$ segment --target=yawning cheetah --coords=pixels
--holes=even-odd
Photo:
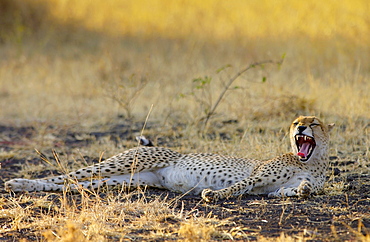
[[[301,116],[292,123],[290,129],[290,138],[293,153],[285,154],[267,161],[261,161],[243,158],[238,158],[214,154],[181,154],[166,148],[158,147],[143,147],[131,149],[110,158],[98,164],[83,168],[69,174],[42,179],[31,180],[27,179],[14,179],[5,183],[5,188],[10,191],[61,191],[66,188],[67,180],[74,180],[78,182],[68,185],[72,190],[81,187],[89,189],[103,186],[111,186],[124,185],[134,187],[142,185],[167,189],[178,192],[190,192],[194,194],[202,193],[202,197],[205,201],[243,194],[267,194],[271,196],[300,196],[304,197],[317,192],[323,187],[325,180],[325,174],[328,164],[327,157],[329,137],[328,133],[333,124],[326,126],[317,118],[313,116]]]

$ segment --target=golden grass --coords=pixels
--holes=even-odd
[[[0,219],[7,219],[12,222],[0,229],[0,234],[8,234],[18,230],[32,229],[38,236],[42,235],[45,241],[116,241],[176,238],[186,241],[209,241],[213,235],[222,238],[231,236],[222,231],[216,232],[216,227],[225,223],[214,218],[192,216],[192,212],[186,212],[171,208],[177,199],[170,200],[164,197],[149,200],[141,191],[134,192],[130,194],[122,193],[108,193],[104,200],[97,195],[82,191],[79,195],[75,195],[73,200],[67,198],[67,194],[62,195],[53,200],[47,196],[41,198],[24,195],[15,198],[1,199],[0,204],[2,208],[6,207],[0,215]],[[36,218],[37,211],[41,211]],[[133,198],[137,195],[141,198]]]
[[[80,195],[55,195],[39,197],[34,195],[24,195],[12,198],[0,198],[0,219],[11,221],[0,228],[0,234],[19,236],[16,231],[31,231],[34,236],[40,236],[41,241],[104,241],[159,240],[202,241],[231,240],[249,240],[257,235],[257,241],[310,241],[316,237],[305,230],[298,234],[291,236],[281,233],[279,237],[270,238],[258,235],[258,231],[252,232],[252,228],[233,227],[229,230],[219,228],[231,222],[215,218],[210,214],[206,216],[196,216],[192,210],[185,212],[180,209],[174,209],[173,205],[178,199],[170,200],[164,197],[152,198],[148,199],[141,191],[134,192],[130,194],[122,193],[109,193],[103,198],[89,192],[81,191]],[[345,224],[349,231],[357,241],[369,241],[369,234],[362,234],[367,231],[360,219],[359,218],[358,228],[354,229]],[[339,239],[336,229],[332,225],[332,234],[335,238]]]
[[[277,2],[269,0],[255,1],[249,1],[237,0],[229,2],[219,0],[191,1],[151,0],[126,1],[112,0],[103,2],[83,0],[77,2],[69,0],[52,0],[51,15],[60,21],[75,21],[91,30],[108,33],[114,35],[127,35],[151,37],[156,35],[167,38],[186,38],[190,36],[215,39],[254,38],[284,38],[302,35],[315,39],[316,38],[323,39],[338,35],[358,41],[363,38],[369,38],[369,18],[368,14],[370,7],[366,0],[349,0],[338,2],[333,0],[322,2],[312,0],[301,2],[286,0]]]

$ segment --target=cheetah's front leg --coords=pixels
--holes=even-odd
[[[303,180],[299,185],[298,187],[282,187],[278,189],[274,192],[269,193],[268,196],[269,197],[287,197],[296,196],[300,197],[305,198],[309,197],[313,192],[312,186],[310,182],[306,180]]]
[[[255,183],[256,182],[254,178],[247,178],[229,187],[215,191],[214,191],[210,189],[205,189],[203,190],[201,195],[202,199],[208,202],[214,201],[220,199],[232,196],[236,196],[241,195],[245,193],[248,193],[253,187]]]
[[[209,189],[203,189],[201,197],[207,202],[209,202],[231,196],[237,196],[242,194],[247,193],[252,190],[256,183],[260,186],[264,182],[259,179],[256,180],[252,178],[247,178],[227,188],[222,189],[217,191],[213,191]],[[269,197],[281,197],[288,196],[286,197],[294,196],[298,196],[303,198],[307,198],[313,191],[311,183],[307,180],[303,180],[298,187],[282,187],[278,189],[274,192],[268,194]]]

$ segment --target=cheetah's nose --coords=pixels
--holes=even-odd
[[[299,132],[300,133],[301,133],[308,127],[304,126],[298,126],[297,128]]]

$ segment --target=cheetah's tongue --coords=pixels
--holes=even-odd
[[[308,142],[304,143],[303,142],[298,153],[296,154],[302,158],[306,158],[309,152],[309,151],[311,144]]]

